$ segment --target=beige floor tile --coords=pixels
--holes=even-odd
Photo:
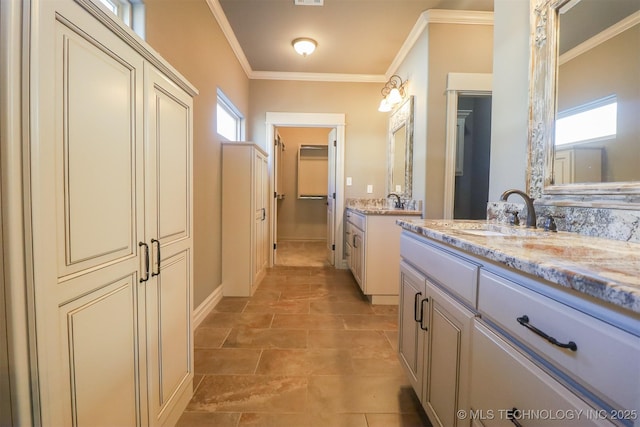
[[[271,349],[263,351],[256,373],[257,374],[282,375],[298,375],[302,376],[317,375],[348,375],[354,373],[353,363],[349,350],[333,349],[302,349],[298,350],[286,349]]]
[[[393,331],[384,331],[384,333],[388,340],[393,350],[397,353],[398,351],[398,344],[399,339],[398,332],[397,330]]]
[[[183,413],[175,427],[209,427],[213,426],[220,427],[237,427],[241,414],[239,413],[226,413],[204,412],[187,412],[189,411]]]
[[[303,413],[307,412],[307,393],[308,381],[306,377],[295,377],[252,375],[209,375],[204,378],[201,385],[188,405],[187,411],[230,412],[266,412]]]
[[[307,330],[267,329],[238,328],[232,329],[222,348],[257,348],[261,349],[272,348],[307,348]]]
[[[308,393],[309,397],[309,410],[314,413],[417,413],[418,409],[412,387],[403,376],[368,376],[364,377],[357,375],[353,376],[315,376],[309,377]]]
[[[245,309],[245,313],[258,313],[303,314],[308,314],[310,309],[308,300],[281,300],[277,301],[252,301],[248,303]]]
[[[194,352],[194,371],[198,374],[254,374],[262,351],[258,349],[247,349],[223,348],[221,349],[196,349]]]
[[[241,418],[238,427],[367,427],[367,422],[364,414],[280,414],[258,413],[244,413]]]
[[[212,312],[202,321],[202,326],[214,328],[234,328],[239,327],[262,328],[266,328],[270,327],[273,318],[273,314],[257,313],[220,313]]]
[[[431,424],[428,419],[424,414],[366,414],[367,423],[368,427],[431,427]]]
[[[370,331],[324,330],[309,330],[309,348],[337,348],[359,350],[365,351],[374,350],[388,350],[390,346],[383,332],[379,331]]]
[[[372,305],[372,308],[375,314],[380,315],[388,315],[398,317],[398,306],[396,305]]]
[[[276,314],[273,319],[271,328],[284,329],[345,329],[343,317],[339,315],[309,314],[303,315],[297,314]]]
[[[199,326],[194,332],[194,348],[220,348],[232,328],[215,328],[204,326]]]
[[[231,297],[223,297],[221,301],[214,307],[214,312],[234,312],[238,313],[243,311],[244,308],[249,300],[249,298]]]
[[[389,331],[396,330],[398,321],[397,316],[375,315],[343,315],[346,329],[357,330],[382,330]]]
[[[325,314],[373,314],[373,311],[370,305],[366,301],[350,302],[317,301],[312,301],[310,304],[310,313]]]

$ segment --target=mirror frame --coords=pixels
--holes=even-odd
[[[399,194],[402,198],[408,199],[412,198],[413,143],[414,99],[413,95],[411,95],[392,112],[389,118],[388,140],[387,173],[387,188],[389,194],[393,192],[393,185],[394,145],[394,133],[404,125],[406,129],[405,167],[405,183],[403,193]]]
[[[554,138],[557,101],[557,77],[559,24],[558,9],[570,0],[530,0],[531,60],[529,121],[528,137],[529,141],[529,152],[527,176],[528,189],[532,197],[542,200],[542,204],[548,205],[595,207],[613,207],[627,209],[637,209],[640,204],[640,182],[588,183],[553,185]]]

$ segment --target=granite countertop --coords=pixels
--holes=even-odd
[[[476,255],[588,295],[634,312],[640,314],[640,244],[580,235],[576,233],[562,232],[546,232],[541,229],[529,229],[492,223],[482,220],[475,221],[465,220],[449,220],[400,219],[396,221],[402,228],[447,244],[471,254]]]
[[[397,208],[377,207],[369,206],[367,207],[347,207],[347,209],[366,215],[384,215],[407,216],[422,216],[422,210],[396,209]]]

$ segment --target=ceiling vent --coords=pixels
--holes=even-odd
[[[323,6],[324,0],[294,0],[294,4],[297,6]]]

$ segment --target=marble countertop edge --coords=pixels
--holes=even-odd
[[[399,219],[395,222],[405,229],[451,246],[473,255],[486,259],[555,284],[565,287],[640,314],[640,244],[631,243],[578,235],[574,233],[557,233],[541,236],[514,236],[500,237],[471,235],[456,227],[456,220],[407,220]],[[588,257],[580,257],[580,251],[574,257],[571,253],[571,245],[582,245],[595,256],[596,261],[602,259],[604,263],[598,269],[584,261]],[[620,261],[621,252],[629,259]],[[614,259],[618,260],[618,265],[609,261]],[[605,274],[619,277],[615,280]],[[477,221],[481,225],[487,222]]]

